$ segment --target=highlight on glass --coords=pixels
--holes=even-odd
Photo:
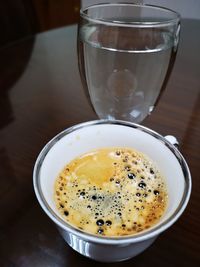
[[[78,45],[79,67],[80,72],[85,91],[90,100],[90,102],[100,119],[118,119],[130,121],[138,123],[142,122],[147,115],[151,113],[166,85],[173,66],[177,50],[179,40],[180,24],[180,16],[174,11],[164,8],[149,5],[121,4],[102,4],[90,6],[80,11],[80,21],[78,31]]]

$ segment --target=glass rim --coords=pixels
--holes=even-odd
[[[111,26],[130,27],[146,28],[151,27],[156,27],[167,26],[175,24],[179,22],[181,18],[180,14],[177,12],[171,9],[165,7],[154,5],[147,4],[143,3],[144,4],[130,3],[99,3],[101,4],[96,4],[83,8],[80,9],[80,16],[85,19],[91,22],[96,23],[103,24]],[[157,10],[159,10],[170,13],[174,15],[174,18],[170,19],[166,19],[165,21],[155,22],[144,22],[146,21],[140,22],[127,22],[115,20],[103,19],[104,18],[95,19],[85,13],[90,9],[101,7],[107,7],[109,6],[128,6],[146,8]]]

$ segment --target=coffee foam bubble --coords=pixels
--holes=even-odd
[[[57,207],[63,218],[72,225],[86,232],[99,235],[108,236],[118,236],[131,235],[147,229],[156,223],[162,215],[167,205],[167,197],[166,186],[163,178],[158,169],[149,158],[141,153],[129,148],[106,148],[90,152],[79,157],[70,162],[58,176],[55,183],[55,199]]]

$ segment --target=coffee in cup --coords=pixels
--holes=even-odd
[[[133,257],[137,255],[146,249],[154,242],[158,235],[174,224],[181,215],[185,209],[189,200],[191,191],[191,177],[189,169],[185,160],[176,147],[172,144],[168,137],[164,137],[152,130],[143,126],[128,122],[120,121],[111,121],[99,120],[79,124],[65,130],[60,133],[47,143],[39,155],[35,164],[33,176],[34,187],[37,198],[42,208],[49,217],[57,226],[60,233],[69,246],[84,256],[103,262],[121,261]],[[153,197],[166,196],[164,199],[163,214],[155,223],[149,224],[149,228],[138,232],[122,235],[129,227],[127,218],[125,228],[122,223],[119,219],[120,230],[118,237],[115,232],[108,236],[106,221],[111,219],[114,226],[114,220],[109,217],[102,218],[103,213],[94,218],[95,226],[94,232],[87,232],[83,225],[75,225],[73,221],[69,222],[64,219],[64,211],[65,207],[69,217],[72,210],[69,206],[64,206],[60,211],[56,205],[55,196],[55,179],[61,175],[63,170],[68,167],[77,160],[80,161],[83,156],[83,163],[89,154],[96,151],[99,156],[105,151],[105,155],[110,153],[109,148],[114,153],[124,151],[125,155],[130,150],[136,152],[136,158],[140,156],[145,161],[140,153],[148,157],[147,171],[151,173],[150,165],[153,164],[153,171],[155,175],[158,169],[159,176],[162,177],[162,189],[157,187],[150,189],[160,191],[153,194],[150,191],[146,198],[143,196],[142,200],[147,200],[150,195]],[[135,193],[145,194],[144,185],[138,183],[143,182],[142,173],[135,173],[138,166],[130,165],[124,161],[121,168],[124,174],[130,175],[127,179],[128,192],[131,191],[131,185],[135,181]],[[86,187],[89,182],[82,177],[83,187],[78,189],[79,184],[73,188],[77,199],[85,201],[84,197],[99,197],[92,192],[86,191]],[[114,178],[114,181],[107,181],[108,189],[111,192],[111,185],[116,186],[122,182],[118,183],[117,179],[108,175],[109,178]],[[100,226],[96,224],[98,219],[103,221],[103,233],[97,233]],[[96,179],[96,186],[100,190],[101,186],[106,190],[106,187],[99,184],[100,180]],[[132,209],[139,204],[141,196],[138,195],[138,202],[130,205]],[[109,197],[105,205],[105,209],[111,205]],[[116,218],[123,218],[124,215],[116,214]],[[120,198],[116,198],[117,203],[122,203]],[[115,213],[120,212],[117,204]],[[125,206],[125,210],[128,209],[128,201]],[[109,192],[109,195],[115,195],[115,193]],[[135,222],[132,216],[131,223]],[[99,172],[91,172],[98,175]],[[108,212],[104,215],[110,216]],[[136,179],[132,176],[136,174]],[[146,182],[146,187],[150,186]],[[81,190],[76,193],[76,189]],[[102,225],[102,221],[97,223]],[[97,199],[100,203],[101,198]]]
[[[77,157],[68,164],[65,167],[58,176],[55,183],[55,199],[56,205],[61,215],[66,222],[79,229],[88,233],[109,237],[130,235],[138,233],[147,229],[154,225],[161,217],[166,209],[167,201],[167,191],[164,178],[155,163],[148,157],[142,153],[130,148],[118,147],[112,148],[103,148],[91,151]]]

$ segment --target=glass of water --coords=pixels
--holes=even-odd
[[[180,16],[175,12],[168,9],[154,6],[116,3],[118,4],[102,4],[90,6],[80,11],[80,21],[78,31],[78,46],[79,68],[83,84],[86,92],[95,111],[100,119],[120,119],[140,123],[152,111],[165,87],[174,63],[178,45],[180,28]]]

